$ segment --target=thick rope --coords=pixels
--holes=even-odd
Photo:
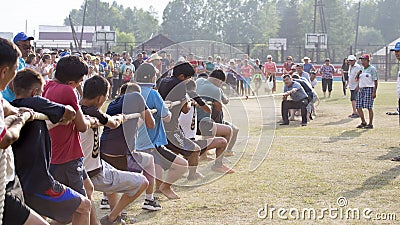
[[[3,221],[3,215],[5,202],[6,184],[6,166],[7,162],[6,157],[6,152],[0,149],[0,151],[3,151],[0,160],[0,225],[2,225]]]

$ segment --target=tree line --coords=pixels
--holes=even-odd
[[[161,24],[154,9],[146,10],[135,8],[125,7],[115,2],[111,4],[97,0],[88,0],[85,25],[108,25],[117,31],[117,39],[121,42],[142,42],[148,40],[152,34],[162,33],[176,42],[195,40],[210,40],[228,43],[250,43],[267,44],[270,38],[287,38],[288,47],[305,45],[305,33],[312,33],[314,29],[314,10],[315,0],[184,0],[174,0],[170,1],[163,12]],[[400,24],[396,22],[397,11],[400,7],[400,0],[361,0],[358,45],[363,46],[383,46],[399,37]],[[337,51],[344,52],[355,42],[358,1],[354,0],[317,0],[323,4],[325,20],[321,20],[321,14],[318,9],[315,24],[315,33],[323,31],[321,21],[325,22],[329,45],[336,46]],[[78,26],[83,17],[84,2],[80,9],[74,9],[69,13]],[[69,25],[69,21],[67,17],[64,24]],[[97,16],[97,23],[94,21]]]

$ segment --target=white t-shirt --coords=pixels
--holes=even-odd
[[[197,129],[197,113],[195,112],[196,108],[195,106],[192,106],[187,114],[185,114],[181,112],[179,117],[178,120],[181,130],[186,138],[195,138]],[[187,98],[189,98],[188,95]]]
[[[349,72],[349,88],[350,90],[354,90],[356,89],[358,85],[358,81],[356,81],[356,77],[357,73],[361,70],[361,66],[357,63],[353,66],[350,65]]]
[[[84,167],[86,171],[92,171],[101,167],[100,155],[99,144],[99,138],[100,140],[99,133],[99,128],[92,128],[85,131],[87,132],[80,133],[80,138],[82,148],[84,155]]]
[[[398,73],[397,86],[397,91],[398,97],[400,100],[400,70]]]
[[[6,178],[6,184],[11,181],[15,180],[15,173],[14,156],[13,154],[11,145],[6,148],[5,150],[1,149],[0,150],[0,158],[4,155],[6,159],[6,175],[5,180]],[[0,92],[0,141],[5,135],[7,130],[5,124],[4,120],[3,103],[4,100]]]
[[[378,77],[376,69],[374,66],[371,65],[367,68],[362,68],[361,70],[362,72],[359,77],[359,87],[361,88],[370,87],[374,87],[374,81],[378,80]]]

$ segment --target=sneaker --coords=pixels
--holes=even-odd
[[[148,210],[155,211],[161,210],[163,208],[154,200],[149,200],[145,199],[145,202],[143,204],[142,209]]]
[[[98,208],[103,209],[110,209],[110,207],[109,203],[107,199],[102,199],[100,205],[100,207]]]
[[[103,216],[100,220],[100,224],[103,225],[126,225],[126,222],[120,217],[122,216],[118,216],[113,222],[110,222],[108,219],[108,215]]]
[[[307,126],[307,123],[302,123],[301,126]]]
[[[366,125],[364,128],[367,129],[373,129],[373,125],[371,124]]]

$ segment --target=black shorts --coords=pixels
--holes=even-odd
[[[333,79],[327,79],[323,78],[322,81],[322,86],[323,92],[326,92],[327,88],[329,93],[330,92],[332,91]]]
[[[168,149],[163,146],[158,146],[154,149],[155,148],[143,150],[143,152],[153,155],[154,159],[154,163],[160,166],[165,170],[168,170],[172,165],[177,156],[177,155]]]
[[[351,94],[350,99],[350,101],[356,101],[357,96],[357,92],[359,91],[354,90],[350,90]]]
[[[165,147],[177,154],[180,154],[184,156],[184,157],[188,157],[194,152],[196,148],[196,144],[191,140],[185,137],[182,133],[183,132],[166,132],[168,141],[168,143]]]
[[[50,167],[50,173],[53,175],[54,179],[67,186],[71,188],[84,196],[87,196],[86,193],[84,186],[83,181],[88,178],[86,171],[84,170],[83,163],[83,159],[81,158],[62,164],[51,164]]]
[[[30,214],[30,208],[24,204],[24,199],[22,193],[22,189],[20,185],[19,181],[17,177],[15,177],[14,181],[9,182],[6,187],[5,202],[4,210],[3,215],[3,224],[8,225],[8,224],[17,225],[21,225],[25,223],[28,218]]]

